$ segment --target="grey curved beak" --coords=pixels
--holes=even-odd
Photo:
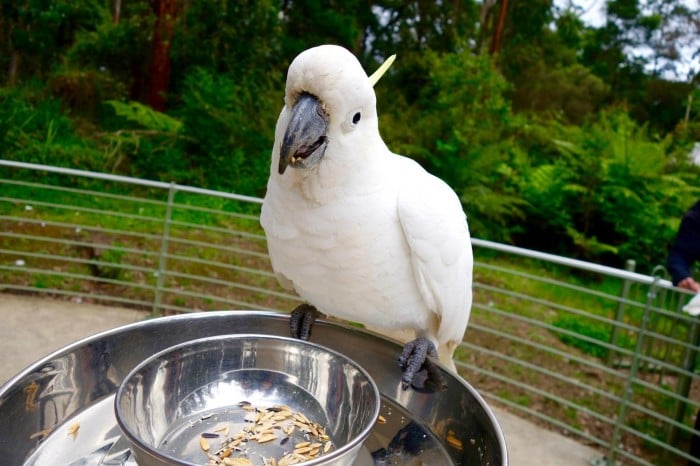
[[[308,93],[302,93],[292,109],[291,117],[282,142],[278,170],[279,174],[283,174],[288,166],[295,168],[307,168],[318,163],[324,154],[327,143],[328,117],[319,100],[314,96]]]

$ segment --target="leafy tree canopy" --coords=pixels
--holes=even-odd
[[[577,6],[557,7],[549,0],[416,1],[253,0],[108,0],[24,0],[0,5],[0,69],[4,73],[0,93],[0,157],[162,179],[255,195],[264,195],[275,121],[280,109],[287,65],[300,50],[322,43],[336,43],[351,49],[370,72],[394,52],[399,60],[376,87],[382,135],[393,150],[414,158],[453,187],[466,207],[473,235],[616,265],[631,258],[647,270],[664,261],[666,249],[685,210],[700,196],[700,169],[688,157],[700,137],[700,13],[691,3],[674,0],[606,0],[604,24],[597,28],[584,24]]]

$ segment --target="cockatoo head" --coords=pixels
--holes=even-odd
[[[329,153],[336,157],[351,157],[353,152],[358,154],[358,148],[374,137],[379,137],[377,120],[376,101],[373,84],[377,80],[368,77],[356,57],[342,46],[322,45],[304,51],[293,60],[288,71],[285,94],[285,105],[278,123],[278,132],[285,132],[280,142],[278,173],[283,174],[288,167],[303,169],[314,167]]]

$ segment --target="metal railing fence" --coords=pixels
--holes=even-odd
[[[599,449],[595,464],[681,465],[687,461],[687,445],[700,399],[696,361],[700,328],[696,319],[680,311],[690,295],[672,287],[661,268],[650,275],[635,273],[632,261],[622,270],[482,240],[474,239],[475,264],[474,303],[471,320],[464,340],[455,355],[460,373],[490,401]],[[87,301],[129,307],[165,314],[220,309],[261,309],[289,311],[300,299],[279,287],[270,267],[263,233],[258,222],[261,199],[167,183],[0,160],[0,292],[44,294],[76,302]]]

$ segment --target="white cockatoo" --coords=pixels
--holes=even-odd
[[[293,336],[307,339],[318,312],[361,323],[376,329],[414,331],[416,339],[407,343],[399,358],[404,389],[420,380],[429,383],[441,382],[431,358],[438,357],[442,363],[455,370],[451,355],[464,336],[471,308],[473,259],[468,225],[458,197],[444,182],[428,173],[413,160],[391,153],[379,135],[374,84],[381,76],[368,77],[357,59],[347,50],[339,46],[322,45],[303,52],[294,59],[288,70],[284,104],[276,126],[270,174],[261,214],[261,222],[266,234],[272,266],[282,285],[293,289],[309,304],[300,306],[292,312],[291,324]]]

